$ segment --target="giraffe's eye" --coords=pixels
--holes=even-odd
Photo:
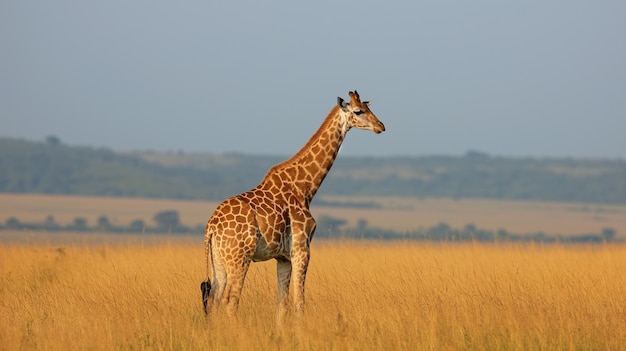
[[[358,110],[354,111],[354,114],[358,116],[359,115],[363,114],[364,112],[361,110]]]

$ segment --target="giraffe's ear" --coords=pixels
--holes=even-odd
[[[345,102],[341,97],[337,97],[337,103],[338,105],[342,110],[347,112],[348,108],[348,103]]]
[[[371,105],[372,102],[370,101],[363,101],[362,103],[368,106]]]

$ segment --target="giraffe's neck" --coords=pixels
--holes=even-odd
[[[340,107],[335,106],[318,129],[302,149],[289,159],[271,168],[263,181],[268,181],[274,177],[280,177],[283,189],[287,188],[301,198],[307,206],[313,198],[332,166],[348,130],[347,122],[341,113]]]

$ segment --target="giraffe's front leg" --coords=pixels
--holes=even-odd
[[[294,305],[296,313],[301,315],[304,310],[304,305],[305,299],[304,295],[305,289],[305,280],[310,258],[310,242],[313,236],[315,228],[315,221],[308,211],[305,211],[301,222],[293,226],[291,258],[292,262],[292,278],[294,282]]]
[[[279,325],[287,312],[289,300],[289,287],[291,278],[292,270],[292,265],[291,261],[285,258],[277,258],[277,266],[278,288],[278,319]]]
[[[304,310],[304,305],[305,299],[304,295],[305,289],[305,282],[310,256],[310,248],[307,240],[305,238],[304,242],[297,245],[297,249],[293,250],[292,257],[294,287],[294,306],[297,314],[302,314]],[[296,244],[294,239],[294,248],[296,248]]]

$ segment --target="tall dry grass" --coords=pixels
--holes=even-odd
[[[0,349],[24,349],[35,350],[79,349],[84,350],[200,349],[223,350],[249,349],[350,350],[372,349],[445,350],[467,349],[484,350],[574,350],[623,349],[626,344],[626,247],[614,245],[586,246],[493,245],[359,242],[313,242],[312,260],[307,281],[307,304],[304,319],[297,321],[289,318],[281,329],[275,323],[276,282],[274,262],[253,264],[248,275],[237,320],[228,321],[220,312],[207,319],[202,312],[199,285],[204,276],[201,238],[197,240],[124,244],[12,244],[0,246]]]

